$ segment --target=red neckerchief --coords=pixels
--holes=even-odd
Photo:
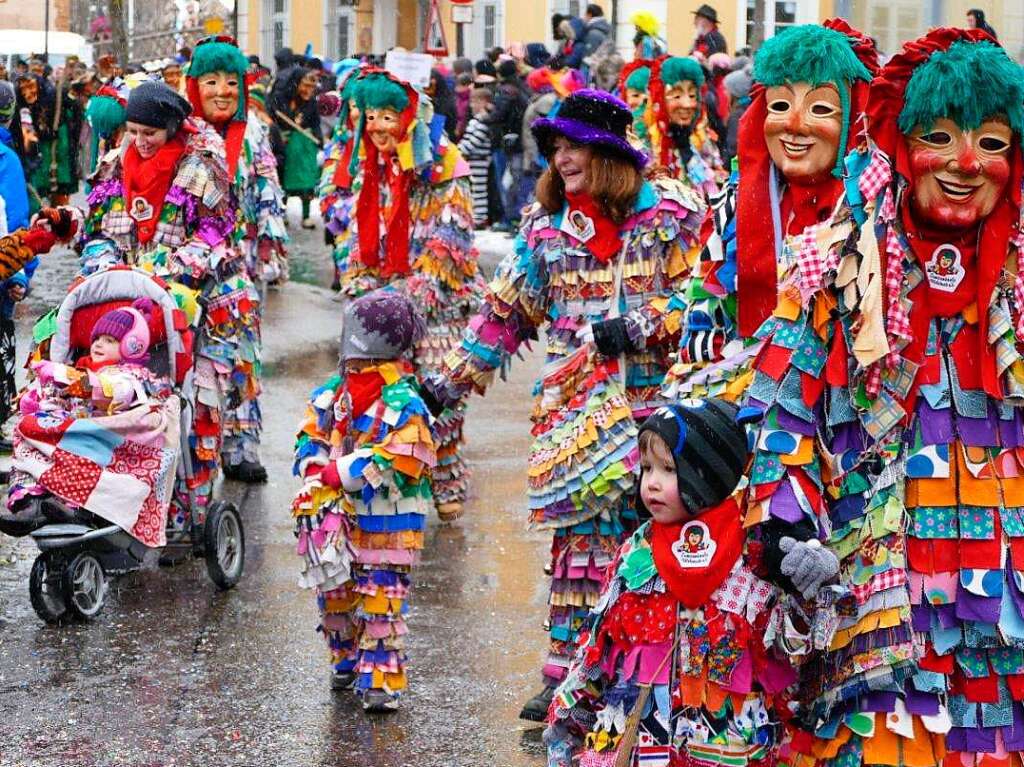
[[[764,87],[757,83],[751,93],[751,103],[740,119],[738,139],[740,176],[737,194],[736,236],[738,252],[745,255],[737,260],[737,304],[739,331],[743,337],[751,337],[775,308],[777,297],[777,258],[769,189],[772,165],[764,136],[764,123],[767,113]],[[825,181],[790,198],[795,220],[807,220],[816,223],[818,219],[810,220],[824,208],[832,209],[844,189],[840,180],[830,177]],[[841,19],[831,19],[822,25],[846,35],[854,52],[872,75],[878,70],[877,53],[871,40]],[[867,82],[858,81],[850,87],[850,108],[847,146],[839,149],[844,155],[858,144],[860,138],[859,121],[867,106],[869,86]],[[803,212],[801,202],[814,201],[814,212]]]
[[[655,567],[673,596],[691,610],[706,604],[709,597],[724,581],[743,551],[744,535],[738,504],[731,496],[722,503],[698,516],[679,523],[661,524],[655,521],[651,521],[651,541]],[[671,547],[679,540],[682,529],[695,519],[706,524],[716,548],[709,565],[705,567],[682,567]]]
[[[890,60],[872,82],[868,113],[869,135],[893,162],[895,173],[914,184],[906,142],[897,122],[904,105],[906,88],[915,70],[936,52],[948,50],[954,42],[963,41],[974,43],[992,40],[987,34],[977,29],[937,28],[907,46]],[[1002,398],[1002,388],[999,378],[994,349],[988,342],[988,306],[1008,254],[1008,247],[1020,212],[1022,167],[1019,138],[1015,136],[1010,150],[1011,170],[1007,190],[990,215],[982,222],[975,257],[977,287],[979,363],[983,388],[991,397]],[[924,323],[925,329],[930,318],[926,311],[910,317],[915,331]],[[890,256],[882,244],[882,269],[884,274]],[[909,190],[903,197],[902,206],[909,204]]]
[[[139,154],[134,143],[129,145],[123,157],[123,183],[126,211],[131,214],[134,200],[140,196],[148,202],[152,210],[152,216],[146,221],[136,221],[136,230],[137,238],[140,243],[148,243],[153,238],[165,198],[173,180],[176,167],[185,150],[185,144],[179,134],[163,145],[153,157],[144,160]]]
[[[363,183],[356,204],[355,216],[358,224],[359,261],[370,268],[380,265],[380,242],[381,220],[380,202],[381,170],[382,164],[390,192],[390,214],[384,223],[387,234],[384,264],[381,270],[384,276],[402,275],[410,273],[409,252],[411,217],[409,197],[414,170],[402,171],[389,157],[381,164],[379,152],[364,129],[359,141],[366,151],[363,166]],[[400,115],[401,136],[404,141],[418,107],[418,93],[412,88],[403,84],[410,102]],[[384,72],[371,68],[364,70],[364,74]],[[401,82],[389,75],[396,82]]]
[[[378,400],[386,381],[375,368],[369,368],[363,371],[346,374],[343,391],[349,395],[351,403],[351,413],[353,418],[361,416],[372,404]]]
[[[566,215],[577,209],[594,222],[595,235],[582,244],[595,255],[602,264],[607,264],[611,259],[622,247],[622,243],[618,227],[612,220],[602,213],[599,207],[587,193],[567,193],[566,198],[569,205]]]
[[[908,207],[904,207],[901,214],[909,245],[921,268],[925,270],[936,248],[947,243],[955,246],[961,252],[961,265],[965,270],[964,277],[955,291],[950,293],[932,289],[926,276],[914,293],[919,295],[922,290],[925,297],[922,308],[929,318],[940,317],[950,317],[958,315],[972,302],[978,300],[978,271],[976,263],[978,235],[978,228],[973,229],[959,238],[944,238],[941,233],[929,232],[925,228],[916,227],[911,219]],[[911,298],[914,306],[919,306],[919,299]]]

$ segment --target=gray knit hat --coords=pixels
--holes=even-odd
[[[16,94],[13,86],[10,82],[4,81],[0,81],[0,126],[8,127],[14,115],[16,108]]]
[[[730,72],[724,79],[724,85],[730,96],[735,99],[739,99],[749,95],[753,83],[752,72],[750,66]]]
[[[340,348],[341,362],[352,359],[389,360],[402,357],[425,334],[425,323],[412,301],[404,295],[389,289],[378,289],[362,296],[347,305],[344,312]]]

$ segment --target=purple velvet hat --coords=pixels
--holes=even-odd
[[[629,144],[626,136],[633,119],[632,115],[625,103],[610,93],[592,89],[581,89],[568,96],[562,103],[555,117],[537,119],[531,128],[543,155],[548,158],[552,155],[554,138],[563,136],[576,143],[601,147],[629,160],[640,170],[644,167],[648,159],[645,153]]]

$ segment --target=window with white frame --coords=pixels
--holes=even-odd
[[[282,48],[288,45],[290,37],[290,28],[289,21],[290,15],[289,0],[263,0],[262,29],[262,46],[261,57],[263,61],[273,61],[274,54]]]
[[[483,4],[483,44],[485,50],[490,49],[498,45],[497,14],[497,7],[492,3]]]
[[[355,9],[353,0],[326,0],[325,5],[325,13],[326,19],[323,48],[325,55],[333,59],[338,60],[351,56],[354,51],[354,43]]]
[[[814,23],[817,19],[817,0],[763,0],[764,15],[762,40],[772,37],[784,28],[805,23]],[[756,12],[757,0],[740,0],[746,22],[741,29],[742,36],[737,42],[737,49],[746,46],[755,38]]]

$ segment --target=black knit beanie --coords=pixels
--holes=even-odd
[[[692,514],[698,514],[723,502],[737,487],[747,464],[749,453],[746,429],[741,422],[739,409],[733,404],[718,398],[684,400],[661,407],[649,416],[640,427],[639,432],[652,431],[662,438],[672,453],[675,462],[680,496],[687,510]],[[646,514],[638,492],[638,506]]]
[[[184,98],[164,83],[153,81],[146,81],[131,91],[127,103],[125,120],[156,128],[168,129],[169,135],[173,135],[184,120],[191,112],[191,104]]]

